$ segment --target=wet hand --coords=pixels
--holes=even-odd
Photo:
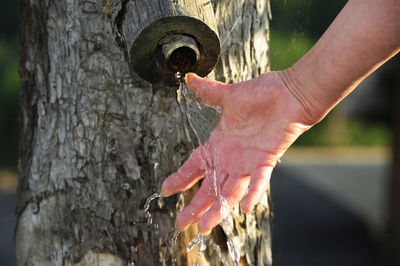
[[[311,127],[311,123],[307,120],[308,115],[303,103],[286,87],[280,72],[271,72],[249,81],[230,85],[202,78],[192,74],[186,75],[186,84],[199,98],[211,105],[218,105],[222,107],[223,111],[217,126],[211,133],[209,140],[202,146],[198,147],[176,173],[169,176],[162,185],[162,196],[168,196],[189,189],[200,180],[203,179],[201,186],[189,205],[182,211],[177,220],[178,227],[184,231],[189,225],[198,222],[198,231],[206,235],[229,214],[234,205],[241,201],[241,207],[243,211],[248,213],[260,200],[268,188],[272,171],[276,163],[290,145],[304,132]]]

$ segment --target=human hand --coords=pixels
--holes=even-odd
[[[270,72],[250,81],[229,85],[211,80],[203,79],[193,74],[187,74],[186,83],[189,89],[193,91],[195,95],[209,104],[221,106],[223,110],[219,121],[206,143],[197,148],[179,170],[168,177],[162,185],[162,195],[167,196],[187,190],[204,177],[200,188],[188,206],[182,211],[177,220],[178,227],[183,231],[191,224],[198,222],[198,229],[200,233],[207,234],[223,219],[240,200],[242,210],[248,213],[258,203],[268,187],[273,167],[289,146],[304,132],[312,126],[307,109],[302,101],[289,90],[284,83],[280,72]]]

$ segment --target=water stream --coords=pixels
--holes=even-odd
[[[147,198],[144,206],[144,210],[145,216],[147,220],[147,223],[151,225],[153,224],[152,215],[149,210],[150,206],[150,204],[153,200],[161,197],[161,193],[154,193],[154,194]]]
[[[216,127],[221,110],[221,108],[217,107],[215,108],[208,106],[194,95],[192,91],[188,90],[184,80],[178,71],[175,76],[179,82],[178,99],[182,112],[186,114],[188,121],[200,144],[203,145],[209,137],[212,130]]]
[[[220,212],[223,219],[221,226],[227,237],[227,244],[230,258],[235,266],[239,265],[240,252],[235,244],[232,231],[229,225],[228,218],[230,218],[230,209],[226,199],[221,194],[220,184],[226,173],[220,170],[218,166],[219,152],[216,147],[210,147],[206,141],[209,137],[210,132],[214,129],[217,124],[220,112],[220,109],[207,106],[188,89],[179,71],[175,78],[179,81],[178,98],[182,111],[186,114],[189,124],[197,138],[204,154],[201,157],[205,165],[206,177],[213,179],[213,186],[210,191],[218,202],[220,202],[221,208]],[[224,257],[218,244],[215,243],[210,236],[205,236],[199,233],[189,242],[186,248],[188,253],[196,246],[198,246],[198,251],[197,260],[192,266],[198,265],[198,260],[203,252],[209,247],[213,248],[223,265],[230,265]],[[151,202],[156,199],[161,197],[161,193],[155,193],[148,198],[147,197],[144,207],[145,216],[148,224],[153,225],[152,213],[149,210]],[[170,235],[169,246],[171,248],[175,246],[180,232],[179,228]],[[154,224],[156,231],[159,229]]]
[[[174,231],[172,235],[171,239],[169,243],[169,246],[172,247],[176,245],[177,239],[181,231],[178,229]]]
[[[221,225],[227,237],[227,243],[229,254],[235,266],[239,266],[240,255],[239,250],[234,240],[232,231],[230,227],[229,228],[229,223],[227,219],[228,218],[224,218],[222,222],[221,221]]]
[[[235,244],[232,231],[231,230],[227,219],[230,215],[230,208],[226,200],[221,194],[220,181],[225,179],[224,175],[226,174],[219,167],[218,161],[219,157],[219,151],[216,146],[211,147],[205,142],[209,137],[210,132],[215,128],[220,114],[220,110],[212,107],[207,106],[196,97],[191,91],[187,89],[186,85],[179,72],[176,73],[176,77],[179,81],[179,87],[178,92],[185,98],[180,100],[180,105],[185,104],[184,108],[187,118],[192,129],[198,139],[200,147],[204,150],[201,157],[205,166],[206,176],[208,178],[212,177],[213,183],[213,190],[216,200],[220,201],[221,209],[220,211],[223,218],[221,225],[227,237],[227,243],[229,254],[235,266],[239,266],[240,253],[238,248]],[[224,262],[219,246],[212,242],[212,238],[198,234],[187,246],[187,251],[190,251],[195,245],[199,246],[199,252],[203,252],[207,246],[211,246],[217,251],[220,261]]]
[[[197,234],[188,244],[185,251],[190,252],[196,246],[198,246],[198,256],[207,249],[208,246],[211,246],[215,252],[216,252],[219,259],[224,265],[226,264],[223,257],[220,247],[216,244],[210,236],[206,236],[199,233],[197,233]]]

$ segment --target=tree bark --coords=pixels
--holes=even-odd
[[[20,182],[18,192],[16,239],[17,265],[125,265],[129,263],[137,265],[191,265],[196,261],[202,265],[217,265],[222,264],[211,247],[198,258],[197,250],[187,253],[185,247],[197,232],[194,226],[180,235],[176,246],[170,247],[169,241],[174,230],[176,215],[190,199],[195,191],[159,200],[151,205],[154,225],[148,224],[143,209],[146,198],[158,191],[167,175],[177,170],[197,144],[185,115],[180,108],[175,89],[151,85],[138,77],[131,68],[126,31],[126,22],[141,10],[132,11],[128,8],[136,1],[102,0],[72,1],[22,0],[21,5],[21,57],[20,72],[22,83],[20,111],[20,159],[19,166]],[[226,82],[234,82],[251,78],[268,71],[268,0],[230,1],[214,0],[213,5],[221,41],[226,38],[237,18],[241,18],[223,44],[220,62],[211,76]],[[236,242],[240,244],[241,265],[271,265],[271,236],[269,203],[267,196],[251,215],[244,216],[235,208],[230,222]],[[213,237],[220,246],[224,257],[227,253],[223,230],[216,228],[213,232]]]

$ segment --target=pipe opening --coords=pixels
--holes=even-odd
[[[173,51],[172,52],[167,59],[167,64],[170,69],[174,72],[178,71],[184,75],[185,73],[192,72],[194,71],[196,62],[197,60],[197,53],[192,48],[185,46],[183,46],[178,48]]]
[[[194,72],[196,63],[200,58],[200,54],[198,46],[196,40],[192,37],[185,35],[173,35],[168,37],[170,38],[170,42],[164,43],[162,46],[162,50],[169,68],[174,73],[179,71],[183,75],[189,72]]]

